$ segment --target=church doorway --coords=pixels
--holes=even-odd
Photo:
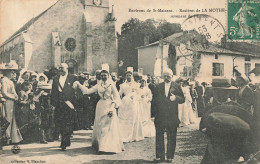
[[[70,59],[65,62],[68,64],[68,72],[72,74],[74,74],[78,72],[78,66],[77,62],[73,59]]]

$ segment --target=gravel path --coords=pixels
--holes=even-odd
[[[152,161],[155,156],[155,137],[147,138],[143,141],[128,143],[125,144],[125,152],[118,154],[97,154],[91,147],[91,131],[82,130],[74,132],[72,140],[72,146],[68,148],[66,152],[60,151],[59,142],[53,142],[46,144],[39,144],[39,143],[19,145],[21,149],[20,153],[14,155],[11,150],[12,146],[5,146],[1,153],[0,159],[0,163],[8,164],[11,163],[32,163],[35,161],[39,163],[56,164],[61,164],[68,163],[72,164],[89,163],[128,163],[152,163]],[[190,125],[191,126],[183,127],[178,129],[176,150],[175,157],[173,163],[180,164],[199,164],[205,151],[207,139],[205,135],[198,131],[198,124]]]

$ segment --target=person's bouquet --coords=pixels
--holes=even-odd
[[[110,119],[113,115],[113,111],[109,111],[107,115]]]
[[[126,97],[128,97],[126,98],[132,101],[136,98],[135,95],[136,94],[133,90],[132,92],[128,93]]]
[[[115,106],[112,105],[115,103],[112,103],[111,107],[106,110],[107,112],[107,116],[110,118],[112,118],[114,113],[116,112]]]

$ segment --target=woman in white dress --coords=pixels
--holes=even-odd
[[[151,108],[152,94],[151,90],[147,87],[146,82],[144,79],[142,79],[139,93],[140,97],[139,104],[140,102],[140,111],[142,120],[143,132],[144,137],[151,137],[155,136],[155,127],[154,123],[151,119]]]
[[[4,76],[1,80],[1,92],[4,99],[6,100],[3,106],[5,112],[5,116],[6,120],[10,123],[6,131],[6,136],[8,140],[7,139],[7,144],[13,143],[14,144],[21,142],[23,139],[21,134],[19,130],[16,122],[15,113],[14,103],[18,100],[18,96],[15,90],[15,87],[13,82],[12,79],[15,73],[14,70],[11,69],[12,66],[11,65],[9,70],[7,65],[6,67],[8,68],[5,70],[4,71]]]
[[[179,106],[181,111],[181,113],[180,118],[181,116],[180,123],[181,121],[180,126],[183,126],[193,124],[195,123],[195,115],[193,111],[191,103],[192,103],[192,98],[190,92],[190,88],[188,80],[185,81],[183,81],[182,90],[185,98],[185,102]]]
[[[97,84],[93,87],[89,89],[79,83],[78,81],[74,83],[74,88],[80,88],[84,94],[91,94],[97,92],[100,97],[100,99],[97,104],[93,131],[92,138],[92,147],[96,149],[99,152],[119,153],[124,150],[124,146],[121,137],[119,129],[119,123],[115,108],[118,108],[121,103],[119,95],[117,90],[115,86],[112,81],[113,80],[108,80],[109,74],[107,70],[102,70],[101,73],[102,82]]]
[[[135,82],[133,79],[132,72],[128,71],[127,73],[126,71],[126,81],[122,84],[120,85],[120,89],[119,93],[122,98],[122,105],[119,107],[118,114],[120,126],[120,130],[122,135],[123,142],[126,142],[139,141],[144,139],[142,127],[141,117],[140,110],[139,99],[139,94],[140,84]]]

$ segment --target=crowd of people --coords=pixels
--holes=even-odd
[[[37,141],[43,143],[47,143],[47,141],[54,141],[54,133],[55,129],[54,118],[54,107],[50,103],[50,96],[52,76],[48,78],[43,72],[39,74],[32,71],[21,70],[19,73],[16,66],[9,64],[11,65],[6,65],[6,69],[2,70],[3,76],[0,83],[1,89],[0,95],[1,107],[1,147],[4,145],[22,143],[29,143]]]
[[[60,132],[57,121],[59,121],[55,115],[59,115],[51,97],[56,98],[55,92],[53,88],[55,77],[59,75],[59,69],[46,70],[42,73],[26,70],[19,70],[11,66],[7,66],[5,70],[2,70],[3,76],[1,79],[1,118],[9,122],[8,127],[2,129],[6,130],[1,137],[1,145],[20,143],[28,143],[35,142],[46,143],[59,139]],[[153,97],[156,85],[161,79],[148,75],[141,75],[137,72],[127,71],[124,78],[122,77],[118,78],[116,72],[108,73],[108,84],[115,87],[118,94],[111,96],[119,98],[118,105],[115,112],[118,117],[119,125],[118,129],[123,142],[141,141],[146,137],[150,137],[155,136],[155,129],[153,120],[152,120],[154,108],[154,104]],[[73,99],[76,110],[70,114],[73,115],[72,131],[82,129],[89,130],[93,130],[95,116],[99,115],[99,110],[98,101],[102,98],[95,89],[92,94],[85,94],[79,88],[73,89],[75,97]],[[188,125],[187,120],[189,116],[195,117],[197,107],[194,103],[198,100],[196,96],[191,99],[190,91],[187,82],[179,81],[179,83],[183,83],[183,92],[187,87],[185,96],[186,100],[185,106],[180,106],[179,113],[183,113],[179,117],[183,124]],[[73,76],[72,83],[77,80],[81,86],[94,90],[102,81],[101,70],[97,70],[94,76],[90,76],[89,72],[84,72]],[[191,124],[195,121],[191,119]],[[99,106],[104,108],[104,105]]]
[[[143,140],[147,137],[151,137],[156,136],[156,159],[164,160],[164,139],[163,135],[166,130],[168,138],[167,158],[172,160],[175,152],[177,128],[195,123],[202,116],[213,108],[215,102],[222,104],[232,100],[236,101],[240,106],[251,114],[255,120],[260,119],[256,109],[259,105],[254,98],[259,92],[259,88],[251,84],[242,76],[237,76],[236,85],[238,91],[235,98],[228,94],[217,98],[217,91],[212,92],[209,88],[206,83],[192,82],[187,79],[178,78],[173,80],[172,71],[165,71],[163,79],[148,75],[142,75],[131,70],[127,70],[124,76],[118,78],[116,72],[109,73],[106,69],[96,71],[93,77],[87,72],[72,75],[68,71],[68,64],[62,63],[58,69],[47,70],[41,73],[25,70],[18,71],[16,67],[12,65],[8,66],[2,71],[4,76],[1,79],[0,87],[1,109],[1,146],[10,144],[39,142],[44,144],[60,139],[62,144],[60,146],[63,151],[71,144],[70,140],[75,130],[93,130],[92,139],[92,145],[98,152],[106,152],[119,153],[124,151],[124,143]],[[225,96],[222,103],[218,101]],[[258,125],[253,128],[259,129]]]
[[[54,69],[41,73],[25,70],[18,71],[18,69],[7,65],[6,69],[2,70],[3,76],[1,79],[1,134],[1,146],[10,144],[39,142],[42,143],[52,142],[59,139],[61,131],[60,129],[67,125],[58,126],[65,120],[60,120],[60,115],[65,111],[59,111],[55,100],[58,96],[55,90],[55,77],[59,76],[59,69]],[[155,135],[154,125],[151,119],[151,112],[150,112],[152,96],[151,92],[148,88],[147,82],[139,77],[138,81],[134,81],[133,77],[131,74],[126,82],[117,78],[117,74],[114,72],[110,75],[109,81],[116,89],[120,94],[119,99],[124,96],[123,100],[125,107],[118,108],[115,113],[119,115],[119,120],[122,125],[124,121],[129,123],[124,126],[131,126],[132,131],[126,131],[125,127],[119,127],[118,131],[125,131],[121,136],[127,136],[122,140],[125,142],[135,141],[144,139],[144,137],[150,137]],[[93,130],[95,115],[99,115],[99,111],[98,101],[102,98],[98,93],[94,92],[91,94],[85,94],[79,89],[73,89],[73,103],[75,110],[68,115],[74,117],[68,119],[73,121],[71,122],[70,135],[76,130],[84,129],[87,130]],[[88,72],[81,73],[77,75],[72,75],[72,82],[77,81],[83,86],[94,89],[98,86],[97,84],[101,83],[101,70],[97,70],[94,77],[93,75],[92,78]],[[129,108],[127,104],[131,104],[132,108]],[[132,136],[127,134],[132,132]],[[5,122],[6,126],[2,126]],[[104,107],[102,104],[100,107]]]

